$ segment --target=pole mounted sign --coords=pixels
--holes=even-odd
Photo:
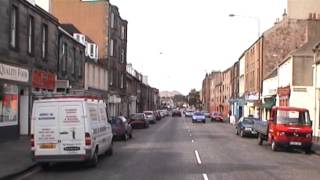
[[[12,66],[0,63],[0,79],[12,80],[17,81],[24,82],[28,82],[29,80],[29,71],[26,69]]]

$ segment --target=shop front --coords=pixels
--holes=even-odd
[[[276,96],[274,95],[275,96],[268,97],[264,97],[263,99],[262,110],[263,108],[262,113],[262,120],[267,121],[269,119],[270,119],[271,112],[272,108],[276,105]]]
[[[25,135],[29,134],[30,124],[30,115],[29,97],[30,87],[29,70],[25,68],[18,67],[6,64],[0,63],[0,140],[6,140],[16,138],[20,135]]]

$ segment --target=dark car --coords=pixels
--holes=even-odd
[[[130,124],[132,128],[148,128],[149,126],[149,122],[146,118],[145,114],[143,113],[135,113],[137,114],[132,114],[129,119],[129,124]]]
[[[240,137],[249,136],[257,136],[257,132],[253,129],[254,121],[259,119],[251,117],[242,117],[236,124],[236,134],[242,136]]]
[[[172,113],[172,117],[178,116],[179,117],[183,116],[182,115],[180,110],[173,110]]]
[[[218,121],[223,122],[223,118],[220,112],[213,112],[211,115],[211,121]]]
[[[121,116],[117,117],[116,117],[111,120],[112,130],[113,135],[114,139],[119,138],[126,141],[127,139],[132,138],[132,129],[131,125],[130,125],[125,117]]]

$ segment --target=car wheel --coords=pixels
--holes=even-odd
[[[278,147],[275,141],[273,139],[272,142],[271,147],[274,152],[278,151]]]
[[[237,127],[236,130],[236,135],[239,135],[239,132]]]
[[[205,119],[203,122],[204,123],[206,123]]]
[[[129,134],[129,138],[132,139],[133,137],[132,132]]]
[[[242,130],[240,130],[240,136],[243,137],[244,137],[244,131]]]
[[[126,131],[124,135],[122,135],[122,139],[123,141],[127,141],[128,139],[128,135]]]
[[[262,136],[259,132],[258,135],[258,145],[261,145],[259,146],[263,145],[263,140],[261,136]]]

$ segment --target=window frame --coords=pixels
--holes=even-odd
[[[19,10],[17,6],[16,5],[12,5],[10,11],[10,18],[9,35],[9,44],[10,48],[17,50],[18,48],[18,30],[19,18],[18,20],[19,14]],[[13,21],[13,14],[14,12],[15,17]],[[13,41],[13,37],[14,35],[14,39]],[[13,22],[14,20],[14,24]]]
[[[28,44],[27,51],[30,56],[34,56],[34,47],[35,43],[34,39],[35,35],[34,37],[35,31],[35,23],[34,16],[30,15],[29,14],[28,21]]]
[[[44,23],[43,23],[41,27],[41,56],[42,60],[46,60],[48,56],[48,25]]]

